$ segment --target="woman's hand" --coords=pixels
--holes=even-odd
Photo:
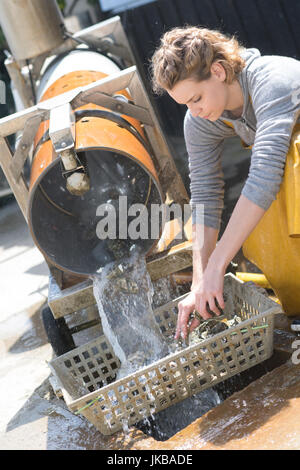
[[[195,291],[191,291],[178,305],[178,316],[175,337],[176,341],[179,337],[186,338],[188,333],[188,324],[190,315],[196,308],[196,296],[198,295]],[[191,323],[189,327],[189,331],[191,331],[197,327],[201,323],[195,317]]]
[[[177,339],[181,336],[185,339],[189,332],[193,331],[200,323],[198,319],[194,318],[188,328],[189,319],[191,314],[195,309],[205,320],[213,316],[207,311],[207,304],[209,309],[217,315],[220,315],[220,311],[216,304],[216,299],[222,310],[225,306],[223,296],[224,277],[225,269],[217,267],[213,262],[208,262],[208,263],[203,275],[201,282],[194,286],[188,296],[178,304],[178,318],[175,339]]]
[[[193,279],[195,279],[190,293],[183,301],[178,304],[178,318],[175,339],[179,339],[180,334],[183,338],[187,337],[188,329],[188,325],[190,314],[195,310],[205,319],[212,317],[207,310],[207,304],[212,311],[219,315],[220,312],[216,305],[216,299],[221,309],[225,308],[223,294],[224,276],[228,265],[257,224],[263,216],[265,211],[247,198],[241,195],[234,209],[228,224],[218,244],[216,245],[217,230],[204,226],[204,246],[200,249],[193,249]],[[195,318],[191,323],[189,330],[192,331],[199,325],[199,321]],[[200,245],[196,237],[195,242],[196,247]]]

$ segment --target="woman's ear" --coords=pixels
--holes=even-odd
[[[226,79],[226,72],[223,66],[220,62],[214,62],[211,67],[211,74],[213,75],[221,81],[224,82]]]

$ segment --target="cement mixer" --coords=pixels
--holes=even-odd
[[[48,306],[44,313],[44,320],[50,341],[58,355],[73,347],[72,332],[67,328],[63,316],[96,304],[89,277],[111,261],[121,258],[137,247],[147,256],[151,253],[153,258],[149,258],[148,269],[153,280],[189,266],[192,262],[190,221],[180,237],[174,240],[176,229],[169,231],[168,240],[164,235],[164,218],[161,212],[154,231],[149,217],[146,223],[147,237],[130,238],[124,231],[137,216],[127,209],[137,204],[146,210],[155,205],[159,207],[177,203],[181,206],[188,205],[188,197],[155,113],[135,64],[135,58],[118,16],[72,34],[67,32],[55,1],[37,0],[14,2],[0,0],[1,23],[12,53],[5,62],[16,93],[24,106],[17,113],[0,120],[0,143],[1,165],[30,229],[34,242],[42,253],[50,269]],[[113,237],[99,237],[99,221],[108,207],[114,212],[115,231]],[[7,144],[6,137],[11,134],[19,135],[14,153]],[[26,160],[30,160],[30,184],[24,179],[23,168]],[[176,220],[171,220],[170,224],[176,227]],[[89,321],[81,328],[90,326]]]
[[[41,123],[35,138],[32,157],[28,214],[28,222],[35,243],[49,262],[62,270],[84,275],[92,274],[103,265],[130,250],[132,244],[128,238],[121,241],[117,230],[114,240],[101,240],[96,232],[97,222],[96,212],[99,206],[108,203],[116,208],[116,218],[119,219],[118,197],[126,196],[128,206],[137,203],[148,205],[164,201],[151,156],[152,151],[139,121],[133,118],[91,103],[71,109],[69,103],[55,108],[49,120]],[[77,39],[78,47],[72,50],[56,54],[46,59],[36,87],[36,102],[40,103],[77,88],[87,85],[120,71],[123,63],[121,58],[101,53],[86,41]],[[10,2],[2,2],[3,14],[3,27],[15,58],[28,60],[34,56],[50,51],[63,40],[64,34],[62,21],[54,2],[28,2],[24,19],[22,11],[17,12]],[[112,95],[121,102],[128,102],[132,99],[126,90],[119,90]],[[147,253],[155,240],[135,240]],[[15,30],[23,32],[23,28],[15,23],[21,20],[27,26],[25,39],[14,34]],[[36,14],[30,16],[30,10]]]
[[[151,156],[150,146],[138,120],[127,116],[123,116],[103,107],[89,103],[71,110],[64,105],[56,111],[56,115],[50,123],[45,122],[41,124],[36,137],[31,172],[29,209],[29,225],[36,244],[52,263],[65,271],[86,275],[92,274],[107,263],[128,253],[133,245],[139,245],[146,253],[156,240],[132,240],[128,237],[122,239],[119,232],[120,221],[119,198],[126,197],[126,209],[133,204],[141,203],[146,208],[153,204],[162,204],[163,198],[156,172]],[[105,56],[85,48],[70,52],[47,69],[39,86],[40,102],[81,86],[87,85],[103,78],[119,70],[113,61]],[[115,237],[102,240],[97,236],[97,208],[106,204],[115,209],[116,225]],[[121,90],[113,95],[122,102],[128,102],[132,99],[126,90]],[[64,117],[70,126],[63,135]],[[72,125],[76,139],[72,137]],[[124,220],[126,226],[131,220]]]

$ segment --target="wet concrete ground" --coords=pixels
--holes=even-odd
[[[0,277],[1,281],[0,324],[0,450],[63,449],[105,449],[105,442],[102,442],[102,435],[87,421],[70,413],[66,407],[64,401],[55,396],[49,382],[50,371],[47,364],[53,357],[52,349],[46,337],[41,320],[40,311],[47,299],[48,283],[48,268],[42,256],[33,243],[27,226],[16,202],[12,200],[3,202],[0,208]]]
[[[123,434],[116,435],[113,439],[104,437],[86,420],[69,412],[63,400],[56,397],[49,382],[50,371],[46,363],[53,358],[52,349],[46,338],[40,315],[41,307],[47,302],[48,282],[48,268],[41,254],[34,245],[26,223],[16,203],[13,199],[0,202],[0,291],[1,295],[0,310],[0,449],[18,450],[75,449],[80,450],[118,448],[130,448],[131,444]],[[229,186],[225,202],[228,212],[239,194],[248,163],[248,154],[240,152],[239,143],[233,143],[225,155],[224,164],[224,173]],[[175,143],[177,150],[177,165],[182,167],[182,176],[186,178],[187,174],[178,151],[178,143],[182,145],[182,141]],[[136,432],[136,440],[144,440],[142,433]],[[184,150],[182,146],[182,157],[186,158]]]

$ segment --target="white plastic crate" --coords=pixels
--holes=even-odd
[[[224,282],[224,295],[226,299],[224,312],[228,320],[237,314],[243,322],[210,338],[168,356],[122,379],[115,381],[116,374],[121,364],[104,335],[53,360],[49,365],[61,384],[64,397],[69,409],[74,412],[80,412],[104,434],[109,435],[121,429],[124,425],[129,426],[188,397],[214,385],[269,358],[273,352],[273,336],[274,314],[282,311],[280,306],[263,294],[252,284],[243,283],[231,274],[226,274]],[[155,310],[155,316],[163,334],[167,336],[175,332],[177,311],[177,305],[183,296]],[[78,388],[76,384],[84,384],[84,388]]]

